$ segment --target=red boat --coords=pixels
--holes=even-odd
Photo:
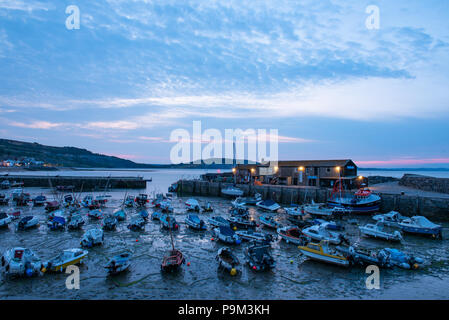
[[[60,205],[58,201],[50,201],[46,203],[45,210],[48,212],[50,212],[58,210],[60,207]]]
[[[161,265],[161,270],[165,272],[172,272],[176,270],[184,263],[185,263],[185,259],[183,256],[182,252],[176,249],[169,251],[169,255],[164,257],[163,261]]]

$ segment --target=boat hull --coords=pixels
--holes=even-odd
[[[317,252],[301,249],[300,248],[301,253],[310,259],[322,262],[340,266],[347,267],[349,266],[349,262],[347,259],[341,258],[334,256],[328,255],[324,255]]]

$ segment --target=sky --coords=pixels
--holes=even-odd
[[[0,0],[0,137],[58,146],[74,146],[143,163],[170,163],[170,151],[176,143],[169,141],[172,130],[183,129],[192,132],[193,121],[201,121],[202,129],[277,129],[280,137],[279,160],[326,159],[351,158],[361,167],[449,167],[449,0],[330,1],[182,0],[102,0],[90,1]],[[65,9],[75,4],[80,10],[80,29],[68,29],[65,24],[70,15]],[[371,4],[379,8],[379,29],[368,28],[366,22],[370,15],[366,10]]]

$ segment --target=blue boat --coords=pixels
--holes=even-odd
[[[115,230],[118,222],[117,218],[114,215],[108,214],[103,221],[102,227],[104,231],[105,230],[111,231]]]
[[[151,214],[151,219],[154,220],[160,220],[161,215],[162,213],[158,211],[153,211],[152,216]]]
[[[414,216],[404,220],[398,224],[402,231],[408,233],[419,235],[431,236],[434,238],[442,238],[442,226],[437,224],[433,223],[426,218],[422,216]]]
[[[189,227],[194,229],[197,230],[207,230],[207,227],[204,221],[194,214],[190,214],[186,217],[185,222]]]
[[[130,260],[129,262],[131,255],[130,253],[123,253],[121,254],[113,257],[104,268],[108,270],[107,271],[108,275],[115,275],[128,270],[130,266]]]
[[[64,217],[60,216],[54,216],[52,220],[48,221],[47,226],[48,226],[50,230],[64,230],[66,225],[66,221]]]
[[[179,229],[179,226],[175,218],[167,215],[166,214],[162,214],[160,217],[160,220],[162,227],[166,229],[177,230]]]
[[[345,228],[343,225],[337,222],[332,221],[328,221],[321,219],[314,219],[313,222],[314,225],[318,225],[325,224],[325,228],[329,230],[340,231],[344,230]]]
[[[103,218],[103,214],[101,210],[99,209],[93,209],[95,210],[91,210],[88,212],[88,216],[91,218],[96,219],[101,219]]]
[[[139,215],[135,215],[131,217],[131,219],[130,223],[127,227],[127,228],[133,231],[140,231],[144,230],[145,224],[145,220]]]
[[[143,209],[138,212],[138,213],[142,218],[147,219],[149,216],[149,212],[148,214],[147,210]]]
[[[221,226],[219,227],[214,229],[213,232],[214,236],[219,240],[225,243],[230,244],[241,244],[241,240],[240,237],[229,227]]]
[[[283,225],[274,219],[274,218],[275,217],[263,215],[265,216],[261,216],[260,219],[259,218],[261,224],[267,227],[275,229],[283,227],[281,226]]]
[[[220,216],[214,216],[210,218],[209,217],[208,221],[211,226],[216,227],[222,227],[220,226],[230,227],[230,223],[224,218]]]
[[[124,221],[126,218],[126,212],[121,208],[117,209],[113,212],[114,217],[119,221]]]

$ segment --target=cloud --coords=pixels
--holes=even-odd
[[[25,11],[29,11],[28,12],[41,10],[48,11],[51,6],[48,5],[37,1],[29,0],[25,1],[17,0],[0,0],[0,9]]]
[[[67,125],[64,123],[57,123],[46,121],[33,121],[29,123],[26,123],[14,121],[10,121],[6,123],[11,126],[23,128],[38,129],[43,129],[47,130],[61,127]]]

